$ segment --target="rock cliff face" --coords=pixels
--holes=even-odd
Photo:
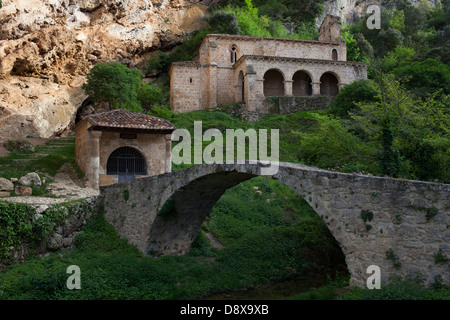
[[[97,63],[113,60],[124,63],[131,67],[141,65],[155,49],[167,49],[180,42],[185,33],[201,28],[208,5],[219,0],[2,0],[3,6],[0,10],[0,140],[11,137],[16,138],[30,136],[47,138],[63,133],[73,122],[77,110],[86,98],[81,86],[90,67]],[[339,15],[346,24],[356,22],[366,11],[368,5],[381,2],[377,0],[335,0],[326,2],[324,14]]]
[[[345,24],[351,24],[355,23],[359,21],[361,17],[367,13],[367,8],[371,5],[379,5],[384,1],[378,0],[329,0],[324,2],[325,6],[323,16],[318,19],[317,21],[319,25],[325,15],[329,14],[341,17],[342,22]],[[434,7],[438,4],[439,0],[425,0],[430,6]],[[420,0],[409,0],[412,4],[416,5],[420,3]]]
[[[185,34],[201,27],[209,1],[165,0],[3,0],[3,6],[0,10],[0,138],[33,136],[46,138],[62,133],[72,122],[78,108],[86,97],[80,85],[86,80],[84,76],[91,66],[97,63],[113,60],[122,62],[130,66],[137,66],[147,59],[152,51],[158,48],[169,48],[178,43]]]
[[[345,24],[350,24],[355,23],[360,20],[361,17],[366,14],[367,8],[371,5],[380,5],[381,1],[379,0],[371,0],[367,1],[355,0],[333,0],[331,1],[325,1],[325,6],[323,16],[319,19],[321,23],[321,21],[326,14],[329,14],[341,17],[342,22]]]

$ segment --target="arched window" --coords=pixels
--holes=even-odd
[[[267,71],[264,75],[264,96],[284,96],[284,78],[281,72],[277,70],[273,69]]]
[[[236,45],[232,45],[230,52],[230,61],[231,63],[235,63],[237,60],[237,49]]]
[[[143,155],[137,150],[133,148],[129,147],[121,147],[112,152],[108,159],[107,164],[107,175],[119,175],[119,181],[128,181],[134,179],[134,176],[139,175],[147,175],[147,168],[145,159]]]
[[[338,59],[338,53],[336,49],[333,49],[332,52],[332,59],[333,61],[337,61]]]

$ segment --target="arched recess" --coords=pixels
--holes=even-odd
[[[106,167],[107,175],[114,175],[118,176],[118,181],[121,182],[133,180],[135,176],[143,175],[147,175],[147,166],[146,161],[144,155],[140,151],[136,149],[131,147],[125,146],[114,150],[108,158]]]
[[[320,94],[323,96],[333,97],[337,95],[339,92],[339,81],[337,77],[337,76],[330,72],[326,72],[321,76],[320,81]]]
[[[237,90],[237,101],[235,102],[245,101],[244,84],[244,75],[242,70],[241,70],[238,75],[236,90]]]
[[[312,81],[310,76],[307,72],[303,71],[298,71],[294,74],[293,79],[293,95],[296,96],[311,96],[312,94]]]
[[[282,73],[278,70],[274,69],[269,69],[264,75],[264,86],[263,93],[264,91],[264,96],[284,96],[284,77]]]
[[[332,59],[333,61],[337,61],[338,59],[338,53],[336,49],[333,49],[332,52]]]

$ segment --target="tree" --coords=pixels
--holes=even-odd
[[[342,34],[342,38],[345,40],[347,49],[347,60],[349,61],[368,62],[368,58],[361,53],[358,43],[355,39],[352,34],[345,30]]]
[[[207,17],[204,19],[208,22],[211,33],[228,34],[240,34],[241,32],[236,15],[231,12],[218,11]]]
[[[330,109],[330,113],[340,117],[347,117],[350,115],[348,113],[359,109],[357,103],[375,101],[376,92],[372,85],[370,84],[371,80],[358,80],[346,85],[342,88],[338,94],[331,102]]]
[[[165,100],[165,99],[164,95],[162,91],[158,86],[148,83],[144,83],[139,89],[137,93],[138,93],[137,97],[141,104],[144,109],[149,110],[156,105],[157,106],[164,104]]]
[[[138,69],[130,69],[121,63],[115,62],[111,62],[109,63],[99,63],[92,68],[87,75],[87,82],[82,85],[82,87],[87,95],[95,102],[99,102],[103,101],[108,103],[111,108],[126,109],[138,112],[142,110],[140,101],[138,99],[137,95],[139,87],[141,86],[142,74]]]
[[[350,131],[348,126],[345,121],[337,117],[326,115],[313,114],[311,119],[316,121],[319,128],[318,132],[309,133],[301,132],[297,133],[301,142],[301,147],[300,151],[302,160],[307,164],[329,169],[344,171],[374,171],[373,164],[376,160],[375,155],[377,150],[372,143],[367,143]]]
[[[358,104],[359,111],[351,113],[351,124],[357,130],[363,132],[368,142],[378,144],[378,156],[382,169],[382,173],[392,176],[402,176],[408,178],[418,178],[424,180],[439,179],[447,182],[449,178],[450,142],[450,97],[445,95],[437,99],[437,93],[431,95],[425,99],[417,99],[405,89],[403,85],[390,74],[383,74],[380,70],[377,79],[371,83],[376,92],[375,101]]]
[[[154,70],[156,70],[167,73],[169,70],[171,64],[171,60],[169,56],[165,53],[161,51],[157,50],[155,53],[155,57],[149,60],[148,63],[147,68],[147,72],[151,72]]]
[[[435,92],[442,90],[442,93],[447,95],[450,94],[450,67],[442,63],[437,59],[432,59],[430,58],[420,62],[414,61],[404,61],[391,71],[392,73],[401,78],[404,78],[406,82],[405,87],[415,93],[422,97]]]

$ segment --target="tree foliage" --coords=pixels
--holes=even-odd
[[[167,97],[161,88],[151,83],[142,83],[142,73],[137,69],[129,68],[117,62],[101,63],[94,66],[86,76],[87,80],[82,87],[87,95],[91,98],[94,103],[103,102],[107,102],[111,108],[130,110],[136,112],[140,112],[144,109],[148,110],[155,106],[159,106],[166,103]],[[163,66],[163,61],[159,63]]]
[[[103,101],[109,103],[110,107],[121,109],[128,109],[134,111],[141,111],[141,105],[137,95],[138,90],[141,85],[142,73],[136,69],[131,69],[120,63],[116,62],[112,62],[108,63],[100,63],[94,66],[87,75],[87,81],[82,87],[87,95],[95,102]]]
[[[315,118],[320,128],[319,132],[311,134],[299,134],[302,140],[302,158],[306,163],[346,171],[364,171],[374,174],[425,180],[431,180],[438,179],[447,183],[450,178],[450,96],[444,95],[432,94],[423,99],[418,99],[406,89],[402,83],[395,79],[395,75],[379,73],[378,77],[361,87],[364,91],[368,90],[370,99],[358,102],[352,101],[356,106],[349,114],[348,119],[337,118],[330,116],[316,116]],[[343,90],[343,97],[349,94]],[[341,98],[344,104],[348,102]],[[368,83],[370,90],[366,87]]]
[[[209,26],[209,30],[213,33],[226,34],[241,34],[241,30],[238,23],[238,20],[235,14],[231,12],[217,11],[210,15],[205,18]]]
[[[372,101],[376,100],[375,99],[376,92],[373,87],[370,83],[371,80],[358,80],[360,81],[355,81],[350,84],[344,86],[339,93],[331,102],[330,108],[330,112],[335,115],[343,118],[348,117],[348,113],[359,109],[357,103]]]

